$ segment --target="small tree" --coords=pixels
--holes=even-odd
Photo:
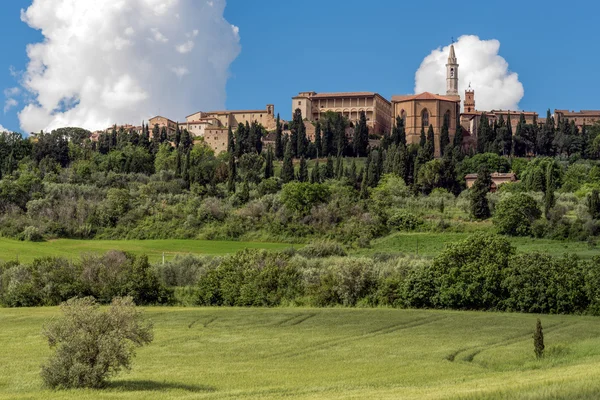
[[[286,183],[290,182],[294,180],[293,152],[293,145],[292,141],[287,141],[286,148],[280,177],[283,182]]]
[[[59,389],[80,388],[100,388],[106,385],[107,379],[119,373],[123,368],[130,369],[132,359],[135,353],[135,348],[151,343],[153,339],[152,326],[151,322],[144,322],[131,297],[113,299],[111,306],[105,313],[101,311],[96,301],[92,297],[71,299],[60,306],[64,316],[48,324],[43,332],[51,348],[57,348],[55,352],[42,367],[41,375],[44,382],[48,387]]]
[[[543,330],[542,325],[540,319],[537,319],[537,322],[535,331],[533,336],[534,342],[534,350],[537,358],[539,359],[543,358],[545,346],[544,343]]]
[[[587,200],[588,211],[590,215],[591,215],[593,219],[600,219],[600,193],[597,189],[593,189]]]
[[[479,170],[477,178],[471,189],[471,212],[474,218],[482,220],[489,218],[491,214],[487,198],[487,194],[491,187],[491,176],[486,166],[484,164]]]
[[[546,171],[545,189],[544,196],[544,213],[547,219],[549,219],[551,210],[555,205],[556,200],[554,192],[555,190],[553,176],[553,164],[548,164]]]

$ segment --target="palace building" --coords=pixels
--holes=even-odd
[[[582,110],[577,112],[573,111],[565,110],[555,110],[554,112],[555,120],[558,122],[559,119],[567,119],[570,121],[575,121],[575,125],[580,129],[585,125],[589,126],[592,125],[598,121],[600,121],[600,110]]]
[[[314,122],[319,120],[321,115],[327,112],[335,112],[344,115],[350,121],[355,124],[358,122],[361,113],[364,112],[367,120],[367,125],[372,133],[382,134],[390,132],[391,128],[391,103],[378,93],[370,92],[350,92],[330,93],[300,92],[298,95],[292,98],[292,116],[296,109],[300,109],[303,117],[304,118]]]

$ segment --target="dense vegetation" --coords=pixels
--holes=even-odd
[[[229,133],[229,152],[217,156],[200,140],[195,143],[185,129],[169,136],[165,130],[145,125],[141,134],[115,129],[92,142],[88,131],[76,128],[64,128],[29,139],[10,133],[0,134],[0,235],[32,242],[51,238],[146,239],[186,238],[240,240],[307,241],[316,238],[332,239],[350,246],[365,247],[375,238],[397,231],[471,231],[473,221],[484,220],[492,216],[499,232],[511,235],[529,235],[541,238],[587,240],[592,244],[600,230],[600,165],[600,124],[578,131],[571,122],[549,120],[542,126],[521,123],[509,141],[510,121],[481,125],[476,149],[464,152],[459,131],[451,141],[445,123],[443,157],[434,160],[432,129],[423,130],[420,143],[407,144],[403,121],[398,119],[391,134],[380,138],[380,146],[370,148],[365,116],[354,126],[338,114],[328,113],[317,123],[314,141],[308,140],[302,116],[297,112],[289,126],[291,135],[283,135],[283,125],[279,122],[274,147],[263,148],[264,129],[259,124],[241,125]],[[488,173],[512,171],[521,179],[518,183],[503,185],[498,193],[491,194]],[[464,174],[481,172],[472,190],[465,190]],[[349,129],[355,129],[352,141],[347,136]],[[518,216],[514,214],[521,205],[527,205]],[[492,229],[486,223],[477,229]]]
[[[507,311],[559,314],[600,314],[600,257],[584,261],[573,255],[553,257],[538,253],[518,254],[505,237],[477,232],[464,240],[450,245],[433,259],[405,256],[377,255],[370,257],[348,256],[345,247],[333,242],[316,242],[296,251],[271,252],[263,250],[246,250],[224,257],[180,256],[169,262],[149,265],[146,257],[113,252],[100,256],[87,255],[76,261],[53,258],[39,259],[30,264],[11,262],[0,265],[0,304],[11,307],[49,305],[56,305],[73,297],[93,296],[103,303],[109,303],[114,296],[130,296],[139,304],[168,304],[214,306],[299,306],[322,307],[342,306],[418,308]]]

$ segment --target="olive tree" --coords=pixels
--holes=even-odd
[[[43,330],[43,334],[47,339],[50,346],[56,350],[42,367],[41,376],[45,384],[49,387],[58,389],[81,388],[100,388],[106,385],[107,379],[119,373],[123,368],[130,369],[132,359],[135,353],[135,348],[148,344],[153,340],[152,324],[143,320],[131,297],[114,298],[108,310],[103,312],[93,297],[75,298],[61,304],[63,316],[50,322]]]

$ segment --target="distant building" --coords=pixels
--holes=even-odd
[[[567,119],[570,121],[574,121],[576,126],[580,129],[585,125],[589,126],[594,124],[600,120],[600,110],[582,110],[577,112],[573,111],[563,110],[555,110],[554,113],[555,120],[557,123],[559,119]]]
[[[360,115],[364,111],[367,121],[367,125],[371,133],[382,134],[389,133],[391,129],[391,103],[379,94],[374,92],[344,92],[330,93],[300,92],[298,95],[292,98],[292,114],[300,108],[303,118],[313,122],[319,120],[322,114],[329,112],[334,112],[343,115],[350,121],[355,124],[359,121]]]
[[[445,95],[434,94],[427,92],[414,95],[392,96],[393,124],[397,117],[403,118],[405,125],[406,139],[408,144],[418,143],[423,129],[426,135],[430,125],[433,127],[435,142],[435,155],[439,157],[441,153],[440,148],[440,137],[445,120],[447,121],[450,141],[454,138],[460,113],[460,97],[458,93],[458,77],[459,67],[453,45],[451,45],[447,66],[447,91]]]
[[[264,110],[235,110],[213,111],[206,112],[200,111],[186,117],[186,122],[190,123],[207,120],[217,121],[214,125],[228,128],[231,127],[234,131],[240,123],[245,124],[252,124],[254,121],[260,123],[267,131],[276,130],[276,117],[274,114],[274,105],[268,104]]]
[[[161,116],[157,116],[150,119],[148,124],[149,126],[149,133],[151,139],[152,137],[153,133],[153,129],[157,124],[161,131],[163,127],[166,128],[168,136],[175,133],[177,128],[177,122],[171,120],[167,118]]]
[[[469,87],[465,92],[465,97],[463,109],[460,118],[460,122],[464,129],[468,131],[471,135],[475,137],[477,136],[478,128],[483,113],[485,113],[490,123],[493,123],[500,120],[500,116],[507,123],[509,116],[513,134],[515,134],[521,115],[523,115],[527,124],[541,123],[536,112],[524,111],[495,110],[485,111],[477,110],[475,104],[475,91]]]
[[[492,181],[491,192],[495,192],[499,186],[505,183],[510,183],[517,182],[516,175],[513,173],[501,173],[495,172],[491,174]],[[467,188],[471,188],[478,176],[478,174],[469,174],[465,176]]]
[[[229,128],[221,127],[209,127],[211,128],[206,128],[203,137],[205,142],[214,152],[217,155],[222,152],[226,152],[228,147],[228,136]]]

